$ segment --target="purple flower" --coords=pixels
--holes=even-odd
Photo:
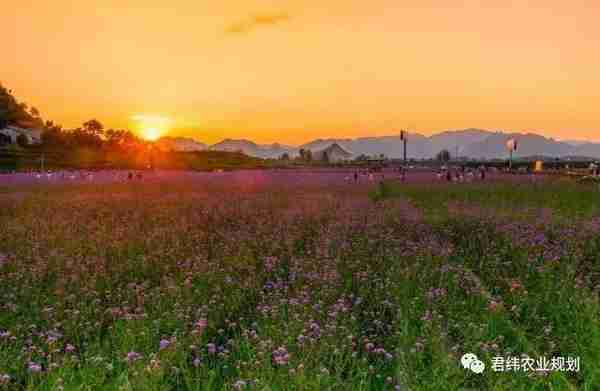
[[[290,355],[285,347],[279,347],[279,348],[274,351],[273,350],[272,357],[274,364],[279,365],[277,366],[287,365],[289,361]]]
[[[165,339],[161,339],[159,343],[159,349],[162,350],[168,348],[170,345],[170,341]]]
[[[140,354],[136,352],[132,351],[127,354],[126,359],[127,362],[131,363],[138,360],[142,357],[141,354]]]
[[[28,367],[28,371],[31,373],[38,373],[42,371],[42,367],[41,365],[34,362],[29,362]]]
[[[208,343],[210,344],[207,344],[207,349],[208,353],[212,354],[216,353],[217,349],[216,350],[216,345],[212,343]]]
[[[207,319],[203,318],[201,319],[200,319],[195,323],[195,327],[201,331],[205,329],[207,327],[208,323]]]

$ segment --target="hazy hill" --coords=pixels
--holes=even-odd
[[[351,147],[354,140],[352,139],[334,139],[328,138],[330,139],[317,139],[299,146],[298,149],[307,149],[313,151],[313,152],[321,150],[326,148],[333,144],[337,144],[352,153]]]
[[[354,139],[318,139],[302,145],[300,148],[309,149],[314,152],[324,149],[333,144],[337,144],[347,151],[356,156],[363,154],[371,156],[383,154],[388,157],[401,157],[403,149],[402,142],[398,136],[382,136],[380,137],[365,137]],[[409,134],[410,146],[407,150],[407,156],[410,158],[419,158],[430,155],[430,147],[428,138],[419,134]]]
[[[509,155],[505,145],[509,139],[514,138],[518,140],[518,148],[515,153],[515,157],[534,156],[561,157],[574,156],[586,156],[600,159],[600,143],[579,142],[571,143],[564,141],[559,141],[532,133],[520,133],[516,132],[508,133],[478,129],[445,131],[428,137],[417,133],[408,134],[407,157],[419,159],[432,158],[439,152],[445,148],[454,156],[458,147],[458,153],[460,157],[492,159],[505,158]],[[377,137],[365,137],[353,139],[317,139],[304,144],[298,147],[294,147],[277,144],[267,145],[259,145],[248,140],[236,140],[226,139],[210,148],[214,150],[235,151],[241,151],[250,156],[265,158],[276,158],[287,152],[292,156],[297,156],[299,148],[308,149],[314,153],[325,149],[336,143],[355,157],[360,155],[377,156],[381,154],[391,158],[401,158],[403,154],[403,145],[398,135]]]
[[[353,159],[353,154],[346,150],[337,143],[333,143],[325,149],[319,150],[313,153],[313,159],[318,160],[326,160],[329,162],[336,162]]]
[[[235,152],[240,151],[249,156],[264,158],[278,158],[284,153],[294,153],[295,148],[287,146],[277,143],[264,145],[260,145],[248,140],[242,139],[226,139],[209,147],[209,150]]]
[[[464,129],[466,130],[447,131],[439,133],[429,137],[431,151],[429,155],[434,156],[442,150],[448,150],[453,155],[455,155],[457,148],[459,156],[463,156],[467,147],[472,144],[481,142],[492,134],[490,131],[478,129]]]
[[[499,158],[505,158],[510,155],[506,147],[506,142],[512,138],[518,140],[518,147],[514,154],[515,157],[532,156],[537,155],[544,156],[557,157],[570,155],[575,150],[572,145],[539,135],[530,133],[525,134],[519,133],[505,133],[495,132],[482,140],[468,145],[465,149],[462,155],[472,158],[484,158],[488,159]]]
[[[155,143],[159,149],[167,151],[183,152],[187,152],[202,151],[207,149],[207,145],[190,138],[176,137],[162,137]]]
[[[595,158],[600,159],[600,143],[584,143],[586,144],[581,144],[575,147],[575,148],[571,155],[578,156],[582,156],[591,157]]]

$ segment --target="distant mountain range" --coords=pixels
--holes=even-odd
[[[206,150],[209,147],[205,144],[190,138],[176,137],[162,137],[155,143],[159,149],[166,150],[171,150],[185,152],[189,152]]]
[[[580,141],[560,141],[532,133],[509,133],[477,129],[465,129],[445,131],[431,136],[426,136],[416,133],[408,134],[407,157],[418,159],[432,158],[442,150],[448,150],[452,156],[456,156],[477,159],[502,159],[508,157],[506,142],[511,139],[516,139],[519,147],[513,156],[518,157],[541,156],[551,158],[586,157],[600,159],[600,143],[596,143]],[[356,157],[360,155],[375,156],[384,155],[390,158],[402,158],[402,142],[399,137],[395,136],[367,137],[352,139],[317,139],[296,147],[277,143],[262,145],[243,139],[227,139],[206,148],[211,150],[232,151],[241,151],[247,155],[262,158],[277,158],[286,153],[291,157],[297,156],[300,149],[310,150],[314,153],[325,150],[335,144]],[[170,138],[173,149],[178,150],[177,142],[178,138]],[[181,139],[182,145],[189,145],[191,139]],[[199,146],[204,144],[196,142]]]

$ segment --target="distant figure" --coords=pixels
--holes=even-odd
[[[357,171],[355,171],[354,174],[354,179],[355,183],[358,183],[359,176]]]
[[[446,170],[446,180],[449,182],[453,181],[452,180],[452,176],[450,170]]]
[[[132,180],[133,178],[133,174],[134,173],[130,172],[128,174],[128,180]]]

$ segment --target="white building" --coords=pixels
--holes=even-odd
[[[42,140],[41,141],[42,130],[38,129],[27,129],[14,126],[8,126],[0,130],[0,134],[3,135],[9,139],[11,144],[17,144],[17,139],[22,133],[27,139],[29,144],[40,144]]]

